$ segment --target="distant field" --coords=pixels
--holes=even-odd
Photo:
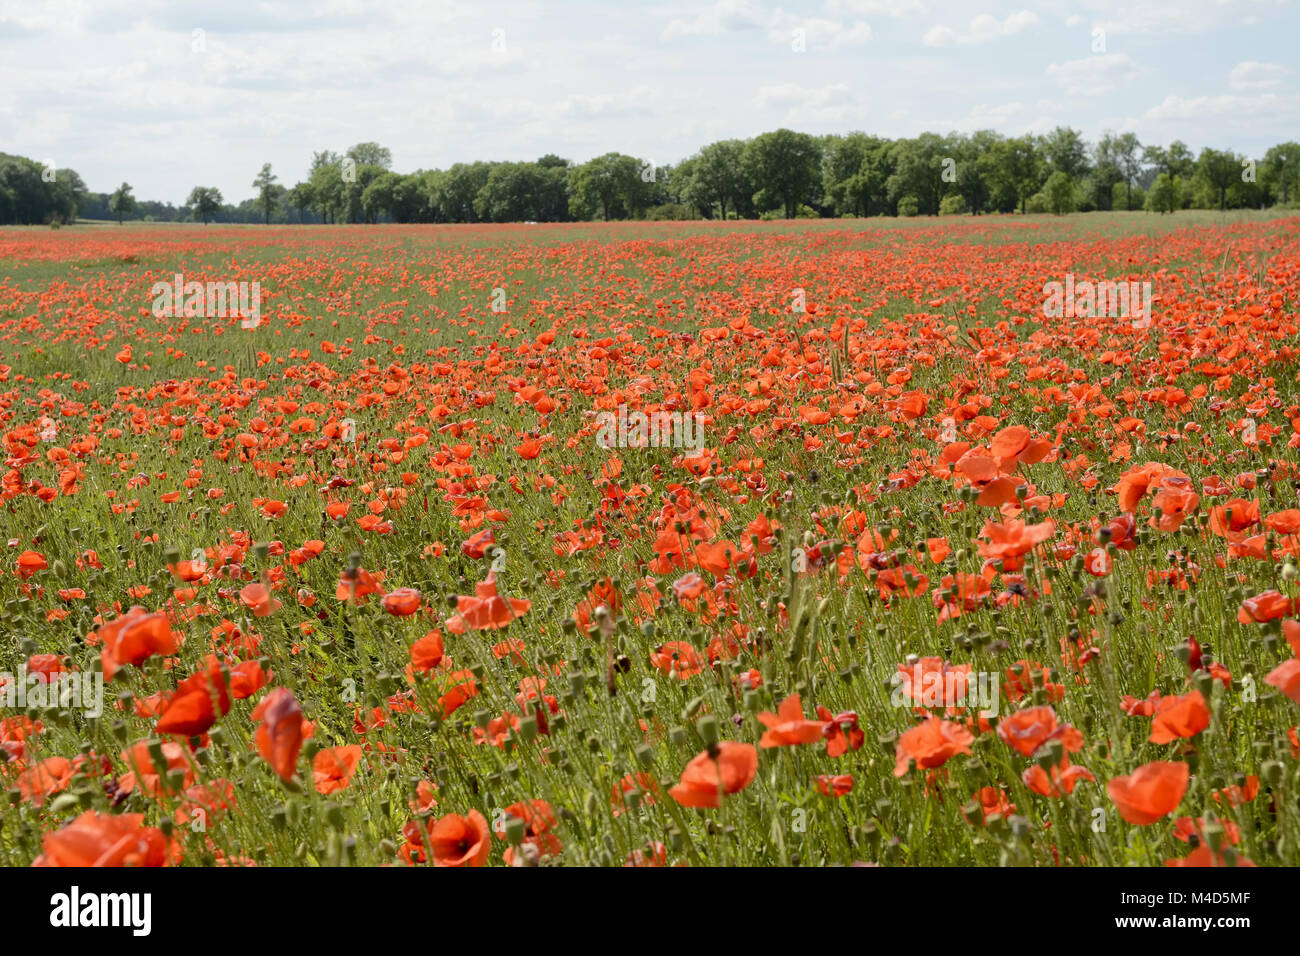
[[[0,229],[0,405],[7,548],[0,552],[0,750],[0,863],[537,865],[1164,865],[1300,865],[1300,500],[1300,217],[1269,211],[1054,216],[543,225],[287,226],[109,223]],[[1134,288],[1134,300],[1101,316],[1044,309],[1053,283],[1075,298],[1107,281]],[[18,698],[74,684],[103,697]],[[1149,284],[1151,311],[1132,309]]]

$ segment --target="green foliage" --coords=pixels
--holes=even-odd
[[[271,164],[266,162],[251,185],[258,190],[258,195],[254,202],[257,207],[263,210],[266,224],[270,223],[271,216],[276,210],[285,192],[285,188],[277,184],[277,177],[273,174]]]
[[[130,215],[135,209],[137,204],[135,198],[132,194],[132,187],[124,181],[110,197],[108,205],[109,210],[117,215],[120,225],[126,216]]]
[[[1178,177],[1171,177],[1168,172],[1161,172],[1157,177],[1151,189],[1147,194],[1145,207],[1149,211],[1160,213],[1171,213],[1181,208],[1182,192],[1182,183]]]
[[[87,195],[87,190],[79,175],[74,170],[50,168],[27,158],[0,153],[0,224],[38,224],[58,222],[71,222],[75,220]]]
[[[1145,205],[1145,194],[1141,187],[1120,182],[1115,184],[1112,188],[1112,209],[1117,210],[1129,211],[1143,209]]]
[[[1041,136],[1005,137],[991,130],[890,140],[859,131],[818,137],[782,128],[747,140],[729,139],[710,143],[675,166],[660,166],[614,151],[577,165],[553,153],[532,162],[459,162],[444,170],[393,171],[391,150],[375,142],[356,143],[343,152],[314,152],[307,177],[287,190],[265,164],[253,182],[255,196],[236,205],[138,201],[128,192],[90,193],[74,170],[51,171],[27,158],[0,154],[0,223],[71,222],[77,217],[234,222],[542,222],[669,217],[727,219],[920,215],[1030,211],[1033,204],[1045,212],[1143,209],[1149,206],[1144,190],[1163,174],[1180,183],[1176,207],[1235,208],[1291,205],[1300,199],[1300,143],[1287,142],[1271,147],[1255,165],[1235,153],[1207,148],[1196,158],[1183,142],[1144,146],[1133,132],[1106,133],[1091,148],[1077,129],[1061,126]],[[1068,196],[1063,186],[1047,187],[1058,172],[1072,184]],[[1151,208],[1167,209],[1168,196],[1163,194]]]
[[[652,207],[646,211],[644,218],[650,220],[687,221],[696,218],[696,211],[691,205],[679,203],[666,203]]]
[[[1042,193],[1046,210],[1056,215],[1060,215],[1074,211],[1077,204],[1075,183],[1067,173],[1057,168],[1048,178],[1044,186]]]
[[[1204,199],[1208,199],[1207,206],[1216,199],[1220,210],[1226,208],[1228,190],[1238,181],[1242,171],[1241,161],[1235,154],[1206,147],[1197,159],[1196,168],[1196,178],[1198,191]]]
[[[944,216],[962,215],[970,212],[964,197],[958,194],[951,194],[944,197],[940,204],[939,211],[939,215]]]
[[[757,136],[745,146],[742,156],[742,167],[751,182],[756,185],[755,203],[760,210],[767,211],[782,207],[785,218],[795,218],[800,203],[811,203],[817,201],[821,180],[821,146],[814,137],[784,129]]]
[[[209,222],[213,215],[220,207],[222,203],[222,196],[218,188],[212,187],[195,186],[191,192],[186,203],[190,208],[192,218],[200,220],[205,224]]]
[[[611,152],[571,169],[568,178],[570,212],[577,219],[604,219],[636,217],[648,207],[653,194],[651,185],[658,173],[649,164],[629,155]]]

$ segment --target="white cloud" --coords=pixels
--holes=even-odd
[[[669,22],[662,35],[664,39],[687,36],[717,36],[729,31],[761,28],[765,19],[762,10],[750,0],[720,0],[712,8],[691,19],[675,19]]]
[[[1203,121],[1213,118],[1231,118],[1266,115],[1279,121],[1300,115],[1300,96],[1281,96],[1270,92],[1253,96],[1225,95],[1220,96],[1186,98],[1170,94],[1159,104],[1147,110],[1143,115],[1144,120],[1160,121],[1169,120],[1196,120]]]
[[[1026,110],[1022,102],[1010,102],[994,106],[982,103],[978,104],[966,115],[958,119],[943,119],[922,123],[920,129],[939,132],[953,131],[967,133],[983,129],[991,129],[1006,134],[1017,133],[1024,125],[1015,121]]]
[[[856,21],[850,24],[819,18],[804,18],[788,14],[779,9],[773,15],[768,26],[768,35],[773,41],[781,43],[792,43],[796,37],[796,31],[802,31],[802,38],[807,49],[813,51],[825,51],[867,42],[871,37],[871,27],[863,21]]]
[[[1228,79],[1230,88],[1236,90],[1269,89],[1280,85],[1283,78],[1293,72],[1288,68],[1279,64],[1257,62],[1252,60],[1239,63],[1230,71]]]
[[[1300,30],[1300,4],[1259,0],[1188,3],[1180,19],[1167,0],[1053,0],[1017,16],[1026,1],[844,0],[656,0],[649,6],[583,0],[93,0],[0,0],[0,149],[75,168],[95,191],[131,181],[140,197],[181,200],[197,182],[218,186],[232,202],[248,196],[258,167],[269,161],[286,186],[304,177],[313,151],[374,139],[393,150],[395,168],[402,172],[479,159],[527,160],[551,152],[579,162],[611,150],[670,163],[719,138],[745,138],[782,125],[817,135],[860,129],[887,137],[987,128],[1009,135],[1069,124],[1093,141],[1106,129],[1134,130],[1144,142],[1183,141],[1258,154],[1300,129],[1299,69],[1285,39]],[[1108,56],[1087,57],[1093,24],[1112,24]],[[192,54],[190,30],[206,29],[206,53]],[[805,29],[806,56],[790,53],[794,28]],[[944,21],[954,29],[931,36],[943,49],[921,42],[927,29]],[[494,28],[505,29],[507,52],[491,50]],[[1199,32],[1206,40],[1189,54],[1187,34]],[[1260,19],[1258,28],[1241,25],[1246,12]]]
[[[1187,8],[1144,6],[1136,6],[1116,11],[1114,16],[1094,21],[1093,26],[1115,35],[1162,33],[1172,31],[1194,31],[1202,27],[1198,12]]]
[[[941,47],[960,45],[978,45],[1000,38],[1014,35],[1040,22],[1038,15],[1030,11],[1021,10],[1000,21],[993,15],[986,13],[979,14],[971,20],[964,34],[944,25],[935,25],[924,35],[923,42],[926,46]]]
[[[1046,70],[1047,75],[1061,83],[1067,95],[1090,96],[1110,92],[1135,79],[1138,74],[1137,66],[1127,54],[1120,53],[1091,56],[1059,64],[1050,64]]]
[[[757,110],[786,109],[776,117],[779,123],[800,128],[812,125],[827,125],[843,127],[847,124],[855,124],[867,119],[869,108],[848,84],[831,84],[821,87],[806,87],[794,83],[761,86],[752,101]]]
[[[88,3],[78,0],[3,0],[0,4],[0,24],[12,24],[24,30],[44,30],[65,29],[77,26],[89,11]]]
[[[752,101],[757,108],[765,108],[775,105],[798,105],[817,106],[824,105],[848,93],[849,87],[845,84],[834,84],[819,88],[807,88],[794,83],[788,83],[761,87]]]
[[[929,4],[920,0],[826,0],[826,11],[833,16],[864,17],[887,15],[893,17],[900,17],[913,14],[924,14],[929,12]]]

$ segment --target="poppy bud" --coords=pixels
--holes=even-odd
[[[1268,785],[1276,787],[1281,783],[1284,772],[1284,767],[1279,761],[1271,760],[1263,763],[1260,768],[1260,776]]]
[[[674,827],[667,831],[667,841],[669,848],[675,852],[679,852],[682,848],[684,843],[683,837],[680,831]]]
[[[638,764],[643,768],[649,768],[654,762],[655,757],[652,749],[647,744],[639,744],[634,751]]]
[[[538,732],[538,726],[536,716],[530,715],[520,720],[518,731],[519,737],[526,742],[530,742],[536,739]]]
[[[60,816],[71,811],[81,804],[80,794],[64,793],[59,795],[49,803],[49,812],[56,817]]]
[[[1051,768],[1060,764],[1063,753],[1063,746],[1060,740],[1052,740],[1042,747],[1035,759],[1039,767],[1049,772]]]
[[[715,745],[719,739],[719,730],[718,723],[715,717],[711,715],[703,716],[695,725],[706,745],[711,746]]]
[[[1205,841],[1215,853],[1219,852],[1222,846],[1225,833],[1225,828],[1220,824],[1215,822],[1205,824],[1204,831]]]

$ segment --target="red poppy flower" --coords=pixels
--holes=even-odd
[[[308,730],[300,706],[294,695],[289,689],[281,687],[271,691],[254,710],[252,719],[260,722],[254,739],[259,753],[282,779],[287,781],[294,777],[298,757]]]
[[[487,821],[477,810],[470,810],[465,817],[454,814],[449,814],[440,818],[429,827],[429,845],[435,867],[479,867],[485,865],[491,848],[491,839]]]
[[[682,772],[679,784],[670,789],[670,794],[680,805],[691,807],[718,807],[723,795],[735,794],[749,785],[757,774],[757,748],[749,744],[726,741],[712,747],[693,758]]]
[[[418,611],[422,602],[422,597],[419,591],[413,588],[399,588],[385,595],[382,602],[385,612],[395,616],[408,616]]]
[[[180,643],[180,637],[172,632],[166,616],[159,613],[150,613],[139,607],[134,607],[128,612],[94,631],[90,642],[102,642],[101,659],[105,680],[111,680],[118,669],[128,664],[137,666],[154,654],[168,655],[175,653]]]
[[[901,735],[896,744],[895,777],[906,774],[912,761],[920,769],[930,769],[942,766],[950,758],[962,753],[969,754],[974,737],[964,726],[931,716]]]
[[[1190,773],[1188,765],[1182,762],[1155,761],[1138,767],[1130,776],[1114,776],[1107,784],[1108,794],[1124,820],[1135,825],[1149,825],[1172,813],[1180,803],[1187,789]]]
[[[777,714],[765,711],[757,714],[758,721],[768,728],[763,734],[759,744],[763,748],[794,745],[817,742],[823,739],[824,721],[803,718],[800,695],[792,694],[779,705]]]
[[[141,813],[116,815],[87,810],[61,829],[45,834],[42,839],[44,853],[32,865],[56,867],[160,867],[179,859],[179,847],[170,843],[161,830],[144,825],[145,815]]]
[[[346,789],[350,784],[362,757],[362,748],[358,745],[345,745],[324,749],[318,752],[313,759],[313,781],[316,789],[320,794],[326,795]]]
[[[489,572],[487,578],[475,586],[474,597],[461,596],[457,597],[457,613],[445,621],[446,626],[452,633],[462,634],[469,630],[498,629],[506,627],[515,619],[527,612],[531,606],[531,601],[523,599],[507,599],[500,596],[497,591],[495,572]]]
[[[182,681],[174,694],[169,697],[156,726],[157,733],[193,736],[204,733],[231,708],[228,678],[215,655],[207,655],[205,668]]]

